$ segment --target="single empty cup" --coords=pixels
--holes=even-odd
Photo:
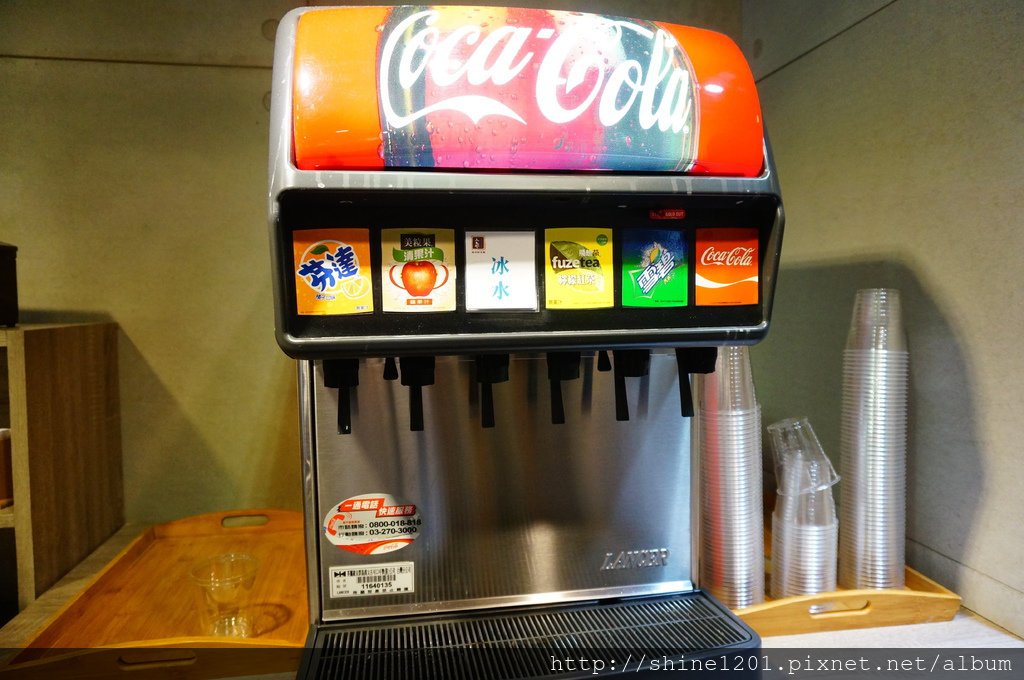
[[[718,355],[714,373],[697,376],[699,387],[695,392],[699,408],[710,413],[748,413],[759,407],[756,397],[748,348],[744,346],[727,346],[718,348]]]
[[[248,553],[226,553],[205,560],[195,565],[189,572],[195,587],[199,617],[204,635],[236,637],[250,637],[253,633],[250,598],[258,566],[256,558]]]
[[[868,350],[907,351],[907,342],[902,317],[902,307],[899,289],[862,289],[857,291],[848,335],[846,349],[851,350]]]

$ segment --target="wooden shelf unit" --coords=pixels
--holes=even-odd
[[[14,528],[15,525],[14,520],[14,511],[13,506],[0,509],[0,529],[7,528]]]
[[[10,427],[14,506],[0,510],[0,528],[13,527],[15,533],[19,608],[23,609],[108,538],[124,523],[117,343],[118,326],[112,322],[26,325],[0,329],[0,427]]]

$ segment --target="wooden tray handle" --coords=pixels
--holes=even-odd
[[[873,605],[870,599],[837,599],[811,604],[808,608],[808,614],[814,619],[837,618],[855,616],[862,616],[870,614],[873,609]]]
[[[215,535],[220,536],[242,533],[293,531],[302,529],[302,514],[296,511],[275,509],[248,509],[244,510],[224,511],[198,515],[158,525],[153,528],[156,536],[161,538],[207,536]]]
[[[206,680],[211,678],[234,677],[239,669],[259,669],[259,673],[295,673],[298,669],[303,649],[287,643],[263,640],[228,640],[224,638],[176,638],[133,643],[92,650],[79,650],[0,668],[0,679],[37,680],[99,680],[119,677],[128,680],[164,680],[169,677],[181,680]],[[146,645],[131,648],[127,645]]]

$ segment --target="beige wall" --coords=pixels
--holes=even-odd
[[[123,329],[120,355],[126,512],[129,521],[158,521],[214,510],[271,506],[299,507],[301,500],[294,367],[274,343],[266,221],[267,109],[274,22],[296,3],[274,0],[218,0],[214,2],[168,2],[164,0],[2,0],[0,16],[0,240],[18,245],[18,272],[23,321],[94,317],[115,319]],[[550,5],[655,18],[740,33],[739,0],[562,2]]]
[[[287,2],[210,3],[222,11],[208,17],[203,3],[150,2],[0,2],[0,106],[0,239],[18,245],[19,292],[24,321],[108,316],[122,326],[120,359],[126,511],[129,520],[159,520],[216,509],[261,506],[298,506],[300,502],[293,368],[274,345],[265,214],[267,112],[262,101],[270,86],[271,42],[261,34],[261,23],[287,10]]]
[[[838,457],[842,349],[856,288],[892,285],[904,291],[911,357],[911,431],[909,473],[908,562],[962,594],[966,605],[1019,634],[1024,633],[1024,464],[1020,455],[1024,396],[1024,297],[1022,291],[1024,148],[1024,5],[1017,0],[832,3],[744,0],[744,46],[761,78],[758,86],[777,161],[788,216],[773,330],[753,354],[766,421],[807,414],[832,456]]]

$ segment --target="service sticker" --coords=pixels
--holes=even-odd
[[[334,566],[329,569],[330,598],[398,594],[414,592],[414,562],[394,562],[359,566]]]
[[[398,501],[389,494],[375,493],[351,497],[332,507],[323,522],[324,535],[330,543],[344,550],[365,555],[376,555],[398,550],[412,543],[417,537],[421,528],[421,521],[416,505]]]

